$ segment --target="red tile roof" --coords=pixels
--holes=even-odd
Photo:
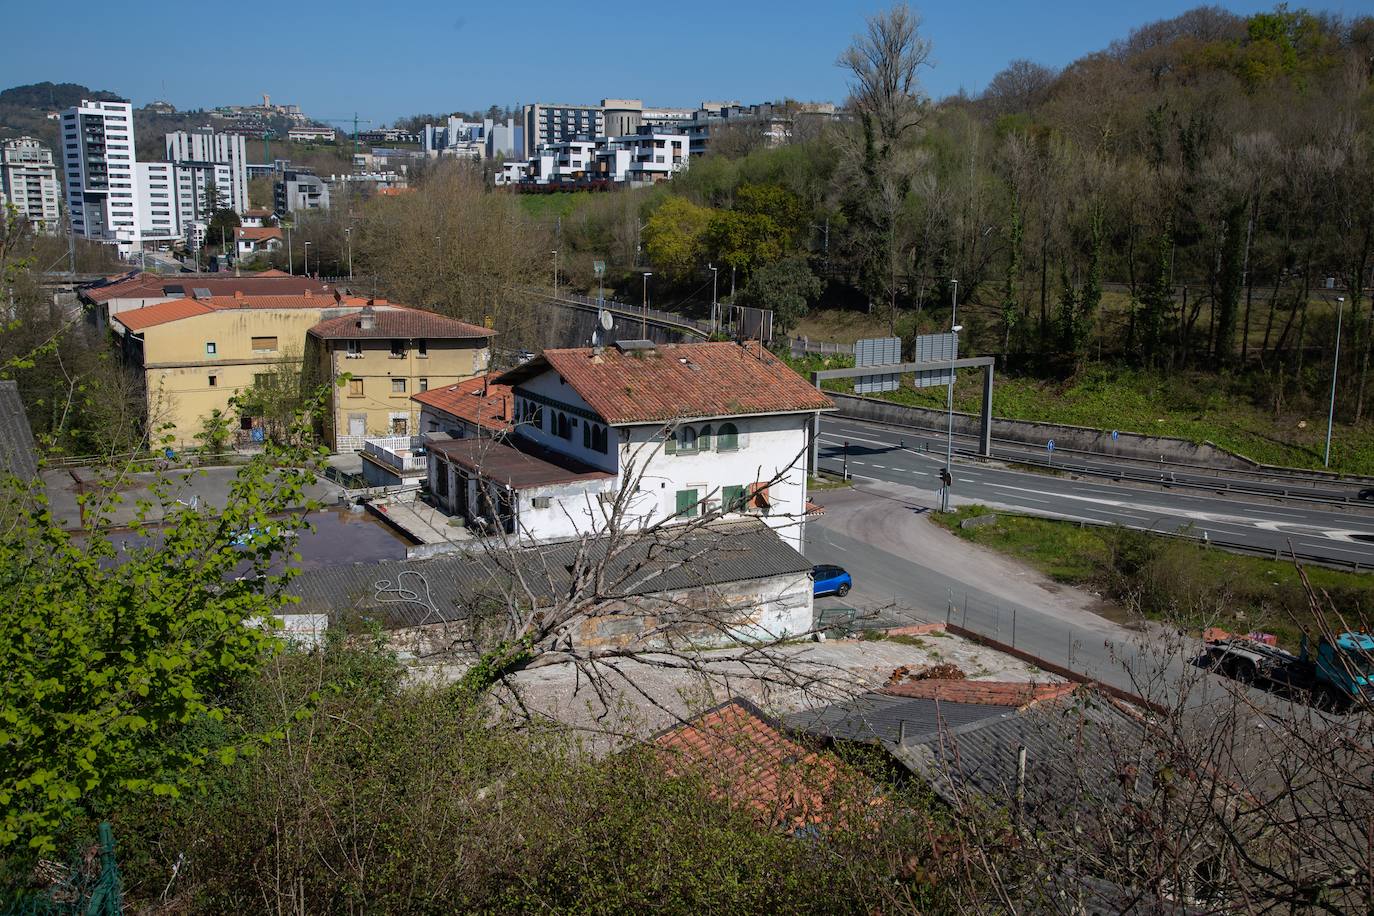
[[[188,297],[195,288],[208,289],[212,295],[233,295],[236,291],[251,295],[297,295],[309,290],[318,294],[329,292],[331,288],[326,284],[308,277],[296,277],[276,271],[265,271],[261,273],[238,277],[225,275],[177,274],[162,275],[145,273],[106,285],[86,288],[80,292],[83,297],[93,302],[99,303],[118,298],[155,298],[172,295],[164,291],[166,287],[179,286]]]
[[[834,409],[834,402],[769,352],[731,342],[658,345],[657,349],[623,351],[611,346],[598,353],[592,348],[546,350],[537,358],[502,375],[501,382],[516,385],[552,368],[601,416],[613,424],[727,416],[825,410]]]
[[[1067,695],[1077,689],[1078,685],[1073,683],[1042,683],[936,679],[935,678],[902,683],[884,688],[878,692],[886,695],[918,699],[936,699],[944,702],[1013,707],[1021,707]]]
[[[111,320],[120,323],[130,330],[137,332],[158,325],[214,311],[213,307],[202,301],[184,298],[171,300],[150,306],[120,313],[112,317]]]
[[[215,296],[204,299],[187,298],[175,299],[114,315],[110,319],[135,332],[151,327],[215,311],[242,309],[294,309],[305,308],[322,309],[343,307],[356,309],[365,306],[369,300],[358,297],[336,295],[331,291],[328,295],[306,292],[300,295],[281,295]]]
[[[236,239],[241,240],[259,241],[283,238],[283,231],[278,227],[245,227],[241,226],[235,228]]]
[[[686,724],[665,731],[653,739],[671,774],[697,773],[710,781],[712,793],[748,809],[771,826],[798,829],[829,819],[825,811],[827,796],[841,774],[841,765],[831,756],[812,751],[787,736],[754,705],[737,698],[706,712]]]
[[[510,386],[493,383],[485,375],[412,395],[412,400],[436,409],[485,429],[503,432],[512,426],[511,414],[513,405]]]
[[[358,314],[348,315],[322,321],[309,330],[310,335],[320,339],[356,339],[399,338],[406,339],[429,338],[486,338],[494,336],[495,332],[475,325],[442,316],[432,312],[402,307],[376,310],[373,328],[363,328]]]

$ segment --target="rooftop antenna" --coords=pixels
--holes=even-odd
[[[593,330],[592,343],[595,350],[599,352],[605,344],[607,334],[613,330],[614,324],[614,318],[609,310],[601,309],[598,314],[598,327]]]

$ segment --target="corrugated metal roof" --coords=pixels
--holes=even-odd
[[[1142,725],[1108,699],[1084,690],[1075,695],[1045,701],[1017,714],[989,718],[961,728],[888,748],[901,763],[928,782],[947,801],[975,796],[1007,805],[1016,796],[1019,749],[1026,748],[1025,814],[1034,822],[1049,826],[1065,821],[1076,823],[1083,812],[1110,806],[1115,811],[1130,793],[1146,792],[1157,762],[1143,760]]]
[[[868,743],[897,743],[902,736],[908,741],[978,722],[1015,715],[1016,707],[977,703],[948,702],[923,698],[916,699],[869,693],[847,701],[787,715],[783,720],[788,727],[820,738]]]
[[[293,613],[327,613],[362,612],[395,627],[462,619],[474,603],[493,600],[503,605],[512,588],[542,605],[573,591],[575,578],[612,554],[595,596],[599,601],[806,573],[812,564],[760,520],[750,519],[702,526],[668,526],[650,534],[617,536],[614,547],[607,538],[528,546],[507,552],[489,551],[479,542],[462,552],[423,560],[390,561],[306,571],[291,582],[290,591],[301,599]],[[429,594],[429,603],[387,601],[385,596],[400,582]]]
[[[432,442],[429,447],[432,455],[440,455],[484,479],[494,481],[516,490],[521,490],[579,481],[604,480],[614,475],[547,448],[540,446],[521,436],[498,439],[490,438],[471,438]]]
[[[0,473],[14,475],[25,481],[32,480],[37,474],[37,452],[31,428],[15,381],[0,381]]]

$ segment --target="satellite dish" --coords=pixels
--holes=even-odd
[[[599,313],[598,320],[601,328],[607,331],[612,331],[614,324],[614,316],[607,310],[602,309]]]

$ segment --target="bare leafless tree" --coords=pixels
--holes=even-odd
[[[851,105],[861,116],[872,120],[884,143],[893,143],[922,122],[927,102],[920,85],[920,70],[929,65],[932,43],[920,33],[921,19],[906,3],[899,3],[888,10],[869,17],[865,34],[856,35],[851,46],[839,58],[838,65],[851,75]]]

